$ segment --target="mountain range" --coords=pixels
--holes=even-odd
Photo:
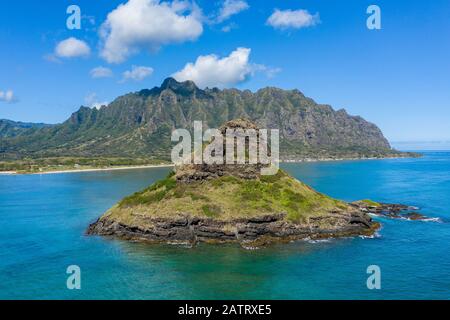
[[[216,128],[228,120],[239,118],[248,118],[262,128],[280,130],[281,155],[284,160],[296,160],[308,158],[349,158],[401,156],[401,153],[393,149],[378,127],[358,116],[349,115],[344,109],[336,111],[329,105],[318,104],[297,90],[284,90],[272,87],[264,88],[254,92],[248,90],[208,88],[200,90],[193,81],[179,82],[172,78],[168,78],[160,86],[121,96],[108,105],[98,109],[83,106],[63,123],[54,125],[18,123],[7,120],[0,120],[0,155],[2,159],[11,159],[57,157],[135,157],[164,160],[170,159],[170,151],[173,145],[170,139],[173,129],[184,128],[192,130],[194,120],[202,120],[207,127]]]

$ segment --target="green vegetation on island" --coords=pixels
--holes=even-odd
[[[281,212],[286,212],[286,220],[293,222],[305,222],[310,217],[328,213],[334,210],[348,210],[349,206],[343,202],[331,198],[315,191],[306,185],[291,177],[280,169],[276,176],[262,176],[257,179],[244,179],[232,176],[223,176],[215,179],[187,184],[177,183],[174,173],[146,189],[125,198],[108,213],[108,217],[120,222],[140,225],[146,221],[139,218],[147,216],[165,218],[184,213],[196,217],[203,218],[210,217],[226,221],[244,217],[248,218]]]

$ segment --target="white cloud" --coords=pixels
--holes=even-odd
[[[102,43],[101,56],[110,63],[120,63],[126,60],[130,56],[138,52],[142,49],[153,50],[157,50],[163,45],[174,43],[179,43],[196,40],[203,32],[201,11],[197,6],[186,1],[161,2],[158,0],[129,0],[127,3],[119,5],[117,8],[108,14],[107,19],[102,25],[100,34],[102,39]]]
[[[218,87],[220,88],[229,87],[244,81],[257,73],[264,73],[267,77],[271,78],[281,71],[281,69],[270,67],[260,64],[249,63],[250,57],[251,49],[247,48],[238,48],[228,56],[220,58],[216,55],[212,54],[198,57],[194,63],[187,63],[183,69],[171,75],[178,81],[185,81],[189,80],[194,81],[195,84],[201,88],[210,87]]]
[[[246,10],[250,7],[249,6],[247,2],[242,0],[225,0],[221,8],[217,17],[217,22],[219,23],[224,21],[228,19],[232,16],[242,11]]]
[[[301,9],[299,10],[286,10],[282,11],[276,8],[272,15],[267,19],[267,24],[277,29],[290,29],[288,28],[298,29],[313,26],[321,22],[320,21],[319,13],[312,15],[306,10]]]
[[[103,101],[105,102],[100,102],[99,103],[98,98],[96,93],[89,93],[85,98],[85,104],[91,108],[99,109],[103,106],[105,106],[109,105],[109,102]]]
[[[73,37],[71,37],[58,43],[55,49],[55,56],[62,58],[70,58],[86,56],[90,54],[91,50],[87,43],[81,40],[79,40]]]
[[[9,90],[5,91],[0,91],[0,100],[1,102],[12,103],[17,101],[16,97],[15,96],[13,91],[12,90]]]
[[[141,81],[152,74],[154,70],[150,67],[140,66],[132,66],[132,69],[124,72],[122,81],[132,80],[137,81]]]
[[[91,77],[94,78],[103,78],[112,77],[113,75],[113,73],[111,69],[105,67],[99,66],[100,67],[93,68],[90,72]]]
[[[209,87],[225,87],[236,84],[245,80],[252,72],[252,67],[249,62],[249,57],[252,49],[244,48],[238,48],[229,55],[229,56],[221,58],[214,54],[198,57],[195,63],[189,63],[180,71],[176,72],[173,76],[176,80],[180,81],[193,80],[200,88]]]

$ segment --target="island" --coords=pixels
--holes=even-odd
[[[153,242],[187,243],[194,244],[201,242],[214,243],[222,243],[237,242],[244,246],[259,246],[275,242],[284,242],[308,238],[313,239],[359,236],[371,236],[379,229],[380,224],[372,219],[369,213],[370,209],[380,204],[366,200],[356,203],[346,203],[318,192],[280,169],[273,175],[261,175],[262,163],[239,165],[238,164],[183,164],[178,166],[164,179],[155,183],[147,188],[123,199],[87,228],[87,234],[92,235],[110,236],[124,239]],[[238,119],[227,122],[219,129],[223,132],[229,128],[255,128],[255,124],[247,119]]]

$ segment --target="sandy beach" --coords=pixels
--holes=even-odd
[[[165,165],[154,165],[132,166],[117,167],[105,168],[100,168],[84,169],[62,170],[48,171],[28,173],[20,173],[13,171],[0,171],[0,175],[19,175],[23,174],[40,175],[54,174],[71,173],[94,172],[101,171],[107,171],[126,170],[139,169],[154,168],[158,168],[173,167],[173,165],[167,164]]]

